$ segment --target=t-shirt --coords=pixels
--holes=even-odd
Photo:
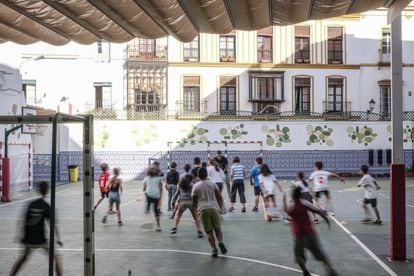
[[[24,232],[23,243],[32,244],[42,244],[46,242],[45,233],[45,218],[48,219],[50,218],[50,205],[41,198],[30,203],[26,212],[24,228]]]
[[[167,184],[177,185],[177,182],[178,184],[180,178],[179,174],[175,169],[171,169],[167,174],[166,178]]]
[[[315,192],[328,190],[328,178],[331,174],[330,172],[321,170],[317,170],[317,171],[312,172],[310,176],[309,175],[309,179],[313,180],[313,189]]]
[[[162,177],[158,176],[150,177],[148,176],[144,178],[144,184],[148,185],[147,186],[145,193],[148,197],[157,199],[161,197],[161,194],[160,187],[162,184]]]
[[[360,179],[360,180],[358,184],[365,188],[365,190],[364,197],[367,199],[372,199],[377,198],[377,189],[375,184],[375,180],[371,175],[367,174]]]
[[[300,199],[299,201],[294,201],[292,206],[288,207],[287,214],[291,217],[292,221],[291,226],[292,224],[292,230],[293,234],[297,237],[302,237],[312,235],[315,233],[312,223],[309,217],[308,210],[319,210],[315,206],[304,200]]]
[[[275,183],[276,179],[274,175],[272,174],[265,176],[262,174],[258,175],[259,183],[263,183],[263,188],[262,193],[265,195],[263,196],[274,195],[275,193]]]
[[[199,210],[208,209],[219,209],[219,206],[216,198],[215,191],[219,190],[217,185],[213,182],[210,180],[204,180],[197,182],[193,187],[192,192],[192,196],[197,196],[198,204],[198,208]]]
[[[239,163],[236,163],[231,166],[232,178],[234,180],[244,180],[244,167],[243,165]]]
[[[254,187],[259,187],[260,185],[259,180],[259,176],[261,168],[261,166],[259,165],[255,165],[255,166],[251,168],[249,172],[249,176],[253,178],[253,183]]]
[[[301,193],[309,193],[310,191],[310,190],[309,186],[307,186],[302,182],[304,181],[297,181],[295,184],[296,186],[301,188]]]
[[[225,176],[223,171],[220,167],[218,172],[214,166],[208,166],[207,168],[208,178],[212,181],[216,183],[223,183],[225,180]]]
[[[214,159],[215,161],[219,163],[220,167],[224,172],[225,173],[227,173],[227,170],[225,170],[226,165],[228,165],[228,159],[226,157],[222,156],[221,156],[220,160],[217,156]]]
[[[98,181],[99,187],[101,192],[107,192],[107,190],[106,186],[109,180],[110,176],[108,172],[104,171],[99,176]]]

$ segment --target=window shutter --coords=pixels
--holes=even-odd
[[[328,39],[342,38],[343,30],[343,28],[341,27],[328,27]]]
[[[234,76],[221,76],[220,79],[220,86],[236,86],[236,77]]]
[[[310,86],[310,78],[295,78],[295,86],[297,87]]]
[[[273,34],[273,26],[268,26],[268,27],[258,30],[257,31],[257,35],[270,36],[274,35]]]
[[[184,76],[183,82],[184,84],[184,86],[199,86],[200,84],[200,77],[198,76]]]
[[[295,26],[295,37],[310,37],[310,27],[308,26]]]

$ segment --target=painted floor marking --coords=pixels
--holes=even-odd
[[[385,195],[386,194],[380,193],[378,193],[379,195],[385,198],[390,199],[390,197]],[[406,206],[412,208],[414,208],[414,205],[411,205],[406,203]]]
[[[388,272],[389,275],[394,276],[399,276],[389,267],[380,259],[363,243],[350,231],[335,218],[336,217],[330,216],[331,219],[347,234],[359,245],[362,249],[376,261],[384,270]]]

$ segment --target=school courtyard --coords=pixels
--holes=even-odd
[[[243,214],[237,204],[234,212],[225,214],[222,221],[225,243],[228,249],[227,255],[212,259],[206,238],[197,238],[194,225],[189,213],[185,213],[176,235],[168,234],[172,224],[166,211],[166,199],[164,195],[162,207],[164,214],[161,219],[162,232],[156,232],[152,215],[144,213],[145,198],[142,194],[142,181],[125,182],[122,197],[122,213],[123,227],[116,224],[116,215],[110,215],[107,224],[102,224],[101,219],[107,206],[106,200],[96,210],[95,217],[96,275],[128,275],[129,271],[134,275],[301,275],[299,268],[293,261],[292,238],[290,225],[283,221],[264,222],[262,205],[258,213],[251,212],[254,192],[246,180],[247,213]],[[378,178],[378,182],[381,187],[378,198],[383,225],[362,224],[363,212],[360,206],[363,190],[355,187],[359,178],[347,178],[345,185],[333,179],[330,184],[336,216],[331,218],[331,230],[324,221],[316,226],[323,248],[331,259],[335,268],[340,275],[412,275],[414,270],[414,188],[414,178],[406,178],[407,204],[407,262],[392,262],[387,259],[390,253],[390,234],[389,211],[390,207],[389,178]],[[57,249],[63,258],[64,275],[83,275],[83,259],[82,184],[78,182],[57,186],[57,217],[65,247]],[[0,275],[7,275],[13,263],[20,253],[20,244],[18,240],[22,216],[25,207],[29,201],[37,196],[36,192],[12,193],[12,202],[0,204]],[[20,275],[48,275],[48,256],[42,251],[35,251],[23,268]],[[325,275],[325,269],[309,254],[308,265],[312,275]],[[283,190],[288,190],[292,179],[281,179]],[[229,208],[226,190],[222,192]],[[96,185],[95,200],[100,196]],[[281,194],[277,197],[279,207],[281,202]]]

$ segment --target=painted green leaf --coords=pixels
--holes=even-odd
[[[249,133],[246,131],[242,131],[241,134],[243,135],[247,135]]]
[[[203,135],[205,132],[203,128],[199,128],[197,131],[198,136],[199,135]]]
[[[322,131],[322,127],[318,126],[316,128],[315,126],[315,131]]]
[[[312,142],[308,140],[306,143],[307,145],[311,145],[312,143]]]
[[[283,133],[286,134],[289,132],[289,128],[287,127],[283,127],[282,130]]]
[[[275,145],[274,144],[275,142],[273,138],[269,136],[268,136],[266,140],[266,144],[269,146]]]
[[[241,126],[239,127],[244,128],[244,124],[243,123],[239,125]]]
[[[13,115],[16,115],[17,113],[17,106],[18,105],[14,104],[12,106],[12,111]]]
[[[365,140],[368,144],[369,143],[373,141],[373,138],[371,137],[366,137]]]
[[[333,128],[328,128],[328,130],[331,134],[333,132]]]
[[[227,133],[227,129],[225,128],[221,128],[219,132],[220,132],[220,135],[226,135]]]
[[[355,131],[354,130],[352,126],[348,126],[347,129],[347,133],[351,134]]]
[[[309,139],[311,142],[315,142],[313,141],[317,140],[318,137],[316,135],[312,134],[313,135],[310,135]]]
[[[367,136],[369,136],[373,133],[369,130],[366,130],[364,134]]]
[[[262,125],[261,128],[262,132],[268,132],[269,128],[269,126],[267,125]]]
[[[230,139],[230,136],[227,135],[227,136],[222,137],[225,139]]]
[[[284,136],[283,134],[283,138],[284,140],[289,139],[289,135],[285,134]]]
[[[280,142],[276,142],[275,146],[276,144],[276,147],[282,147],[283,144]]]
[[[307,125],[306,130],[309,132],[313,131],[313,126],[311,125]]]
[[[326,143],[327,146],[333,146],[334,142],[333,140],[327,140]]]

